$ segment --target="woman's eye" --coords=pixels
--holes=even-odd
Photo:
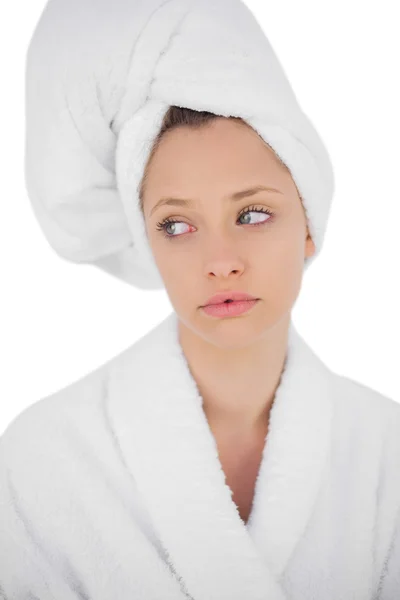
[[[239,215],[238,220],[242,224],[255,226],[264,224],[270,220],[273,215],[271,211],[264,209],[245,210]],[[167,218],[163,221],[157,224],[156,229],[163,231],[164,236],[168,238],[179,237],[186,231],[182,231],[176,235],[167,231],[168,226],[172,228],[174,233],[177,233],[178,225],[189,226],[186,222]],[[256,216],[255,220],[253,217],[253,224],[250,216],[253,212]]]
[[[172,227],[173,232],[179,234],[179,231],[177,233],[177,229],[179,225],[187,225],[186,223],[178,221],[169,221],[164,224],[162,228],[167,235],[167,237],[178,237],[178,235],[172,235],[171,232],[167,232],[167,227]],[[184,233],[186,232],[182,231],[180,233]]]
[[[249,222],[252,220],[248,218],[247,217],[252,213],[256,214],[257,216],[255,224],[263,223],[267,221],[271,218],[272,213],[264,211],[265,210],[251,210],[243,212],[239,215],[239,219],[243,218],[241,217],[246,217],[244,224],[253,224]],[[265,218],[266,215],[269,218]]]

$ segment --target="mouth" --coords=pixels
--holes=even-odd
[[[237,300],[231,299],[227,299],[221,302],[217,303],[208,304],[203,306],[200,306],[200,308],[203,308],[211,306],[218,306],[224,304],[238,303],[249,302],[254,302],[260,300],[257,298],[246,298],[248,299]]]
[[[253,299],[231,300],[228,299],[219,303],[206,305],[202,309],[209,317],[224,318],[228,318],[237,317],[241,315],[249,313],[256,304],[258,303],[259,299],[255,298]]]

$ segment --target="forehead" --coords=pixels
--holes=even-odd
[[[238,190],[251,181],[273,187],[288,171],[270,146],[264,142],[257,132],[246,125],[219,120],[216,122],[197,129],[189,127],[178,127],[164,135],[149,161],[147,170],[146,185],[167,187],[166,193],[171,195],[177,185],[189,190],[194,187],[199,188],[211,181],[213,186],[221,182],[223,190],[226,190],[227,183],[231,181],[229,187]],[[277,181],[270,181],[272,175]]]

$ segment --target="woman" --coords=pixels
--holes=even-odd
[[[70,260],[91,263],[140,288],[166,287],[174,312],[143,337],[88,375],[32,405],[15,419],[0,439],[0,585],[4,597],[49,599],[108,598],[230,600],[338,599],[395,600],[400,588],[400,409],[397,403],[366,386],[330,371],[292,325],[291,312],[301,287],[302,274],[321,250],[333,189],[332,170],[324,146],[299,106],[261,29],[244,5],[235,1],[108,3],[54,0],[48,4],[30,45],[27,74],[27,187],[40,224],[56,251]],[[252,300],[237,300],[236,293],[251,295]]]
[[[178,316],[179,341],[203,400],[203,408],[217,444],[224,472],[243,521],[248,520],[267,430],[270,410],[286,356],[291,308],[299,292],[305,258],[314,254],[315,247],[307,227],[303,206],[289,171],[255,131],[239,119],[220,118],[212,114],[171,106],[153,149],[141,188],[140,203],[151,248],[171,302]],[[256,299],[233,302],[234,294],[248,294]],[[173,191],[178,189],[187,201],[172,199]]]

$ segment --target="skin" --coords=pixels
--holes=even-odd
[[[269,414],[285,362],[291,311],[301,288],[304,260],[315,252],[315,246],[309,234],[303,206],[296,186],[288,169],[278,159],[273,151],[252,128],[244,123],[225,118],[219,118],[199,129],[180,127],[166,133],[149,164],[143,199],[143,211],[149,243],[171,303],[179,319],[179,339],[190,370],[202,395],[204,412],[228,466],[231,448],[241,446],[243,456],[259,456],[268,427]],[[249,312],[236,317],[218,318],[208,316],[201,308],[214,293],[224,290],[244,291],[260,299]],[[281,194],[263,191],[235,202],[228,198],[233,193],[256,185],[270,186],[281,190]],[[160,206],[151,214],[156,203],[165,195],[193,200],[191,206]],[[167,239],[155,226],[168,216],[180,222],[166,226]],[[269,209],[274,216],[252,211],[238,219],[239,211],[247,207]]]

